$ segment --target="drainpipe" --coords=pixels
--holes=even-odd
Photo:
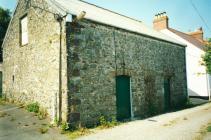
[[[62,29],[63,18],[67,16],[62,17],[58,15],[57,19],[56,19],[59,23],[60,28],[59,43],[59,90],[58,95],[56,95],[56,105],[55,112],[56,118],[58,114],[58,125],[60,125],[62,120],[62,35],[63,27]],[[58,96],[59,99],[57,99]],[[58,100],[58,104],[57,102]]]
[[[60,125],[62,121],[62,30],[63,32],[62,24],[64,20],[68,15],[68,12],[65,16],[55,15],[57,16],[56,19],[59,23],[60,28],[59,47],[59,91],[58,95],[55,95],[56,100],[55,107],[56,105],[55,110],[55,115],[57,119],[57,113],[58,115],[58,125]],[[83,19],[86,14],[86,13],[87,12],[83,11],[71,22],[76,22],[82,19]],[[60,103],[57,103],[57,97],[59,98],[58,102]],[[58,106],[58,110],[57,108]]]

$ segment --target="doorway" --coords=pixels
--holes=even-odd
[[[129,76],[121,75],[122,76],[117,76],[116,79],[116,98],[117,114],[117,120],[121,121],[127,119],[131,118],[131,103],[130,86],[130,78]]]

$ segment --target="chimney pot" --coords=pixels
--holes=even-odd
[[[161,12],[155,15],[156,18],[154,18],[153,25],[154,29],[159,30],[165,29],[168,28],[168,15],[167,17],[166,12]]]
[[[188,33],[188,34],[197,39],[202,40],[203,40],[203,30],[201,26],[200,28],[199,28],[193,32]]]
[[[200,28],[197,29],[200,31],[202,31],[203,30],[201,26]]]

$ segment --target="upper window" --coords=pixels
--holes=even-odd
[[[26,15],[25,17],[21,18],[21,23],[20,21],[21,27],[21,45],[25,45],[28,44],[28,19]]]

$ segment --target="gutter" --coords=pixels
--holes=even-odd
[[[182,47],[186,47],[186,45],[184,44],[180,44],[179,42],[172,40],[167,40],[165,37],[161,38],[158,36],[154,36],[152,35],[139,32],[136,30],[129,29],[110,23],[106,23],[102,21],[101,21],[91,18],[88,16],[89,17],[85,17],[85,19],[92,21],[96,23],[101,23],[99,24],[105,25],[119,29],[121,29],[129,32],[138,34],[149,38],[153,38],[153,39],[169,43],[181,46]],[[57,1],[49,0],[49,2],[53,7],[57,8],[58,11],[63,15],[64,15],[64,12],[72,15],[76,15],[80,14],[80,10],[78,9],[76,10],[72,9],[72,11],[69,9],[68,9],[63,5]],[[85,0],[79,0],[81,3],[90,5],[100,9],[114,14],[128,19],[134,21],[138,22],[139,23],[143,23],[138,20],[122,15],[109,10],[95,5],[84,1]],[[144,24],[145,28],[150,28],[148,29],[155,31],[153,32],[161,33],[159,32],[158,32],[153,29],[152,29]],[[81,8],[81,11],[86,10],[83,8]],[[89,15],[88,13],[87,15]]]

